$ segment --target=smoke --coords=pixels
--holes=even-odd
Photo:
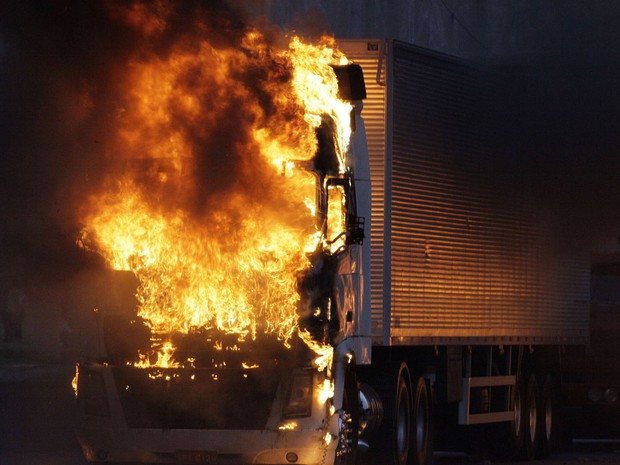
[[[133,145],[118,137],[119,127],[130,128],[136,102],[126,90],[135,63],[159,59],[165,61],[181,47],[194,52],[199,45],[197,38],[206,38],[213,49],[242,50],[241,40],[248,29],[240,16],[221,1],[150,2],[130,1],[83,1],[61,0],[46,2],[9,0],[0,6],[0,137],[0,248],[3,276],[18,279],[26,276],[43,280],[69,277],[84,269],[102,265],[99,259],[75,245],[81,231],[80,210],[90,196],[106,188],[128,170],[144,170],[142,178],[135,177],[145,190],[151,188],[155,178],[166,174],[166,161],[150,152],[158,148],[149,145],[150,135],[146,129],[138,135],[142,141]],[[276,112],[268,86],[285,84],[288,78],[286,65],[270,59],[256,58],[256,67],[231,69],[229,76],[207,76],[209,61],[197,63],[179,76],[179,86],[192,86],[199,80],[205,86],[197,90],[197,104],[206,116],[215,105],[220,107],[216,121],[197,122],[180,107],[167,109],[195,159],[186,182],[196,188],[188,194],[164,190],[152,198],[158,202],[170,198],[180,199],[182,207],[196,215],[212,214],[226,192],[245,189],[248,198],[264,196],[273,180],[261,179],[250,185],[246,173],[257,165],[247,154],[250,149],[247,128],[257,115],[244,109],[247,98],[255,101],[267,117]],[[222,94],[221,78],[229,78],[233,84],[228,93]],[[267,29],[263,32],[267,41],[274,40],[275,34]],[[247,83],[242,93],[233,83]],[[299,117],[293,114],[283,114],[282,118]]]

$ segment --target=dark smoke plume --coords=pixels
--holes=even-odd
[[[213,48],[238,48],[246,27],[242,19],[223,2],[215,1],[151,2],[129,1],[89,1],[61,0],[41,2],[30,0],[8,0],[0,5],[0,245],[1,275],[10,279],[28,276],[43,279],[68,277],[83,269],[102,265],[99,258],[92,256],[76,245],[81,227],[78,216],[80,207],[90,195],[98,191],[109,176],[125,168],[110,142],[117,120],[122,117],[124,101],[121,87],[129,61],[151,54],[166,57],[174,44],[206,35]],[[231,99],[228,118],[221,120],[221,131],[207,134],[192,133],[194,145],[212,153],[228,154],[217,158],[217,163],[199,157],[197,173],[203,183],[218,191],[240,181],[231,176],[241,159],[234,146],[247,137],[239,127],[246,116],[239,100]],[[257,70],[239,78],[256,83],[254,93],[267,114],[274,111],[268,96],[259,86],[274,77],[272,70]],[[199,196],[191,207],[203,211],[208,205],[208,196]],[[286,80],[286,70],[275,72]]]

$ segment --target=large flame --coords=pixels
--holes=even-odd
[[[306,254],[317,247],[322,239],[314,217],[316,178],[306,167],[317,151],[315,130],[326,113],[336,121],[340,167],[342,171],[350,133],[349,121],[350,105],[338,99],[336,77],[329,65],[346,61],[327,39],[313,46],[294,36],[283,50],[269,45],[261,33],[250,28],[236,47],[213,46],[207,38],[180,39],[162,55],[142,50],[126,67],[123,79],[122,104],[114,120],[115,136],[108,144],[121,169],[102,191],[90,198],[84,209],[84,239],[88,247],[101,253],[113,269],[130,270],[138,277],[138,315],[148,321],[154,334],[190,331],[197,328],[216,329],[245,338],[254,337],[258,331],[274,335],[286,345],[298,330],[298,295],[295,276],[310,265]],[[170,363],[171,346],[166,346],[166,363]],[[151,35],[160,29],[149,28]]]

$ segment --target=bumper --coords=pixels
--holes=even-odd
[[[181,463],[185,464],[196,463],[219,465],[237,465],[260,464],[282,465],[292,463],[299,465],[326,465],[334,463],[340,428],[338,414],[330,412],[318,388],[324,381],[324,376],[312,371],[312,385],[307,386],[312,394],[310,416],[288,421],[281,418],[286,402],[286,388],[278,388],[271,403],[270,413],[261,430],[251,426],[247,429],[241,429],[237,426],[197,428],[180,422],[142,425],[147,422],[127,421],[127,409],[136,407],[131,401],[136,399],[141,390],[133,387],[137,384],[131,378],[117,386],[112,367],[92,365],[83,370],[78,397],[80,408],[80,416],[77,437],[85,457],[90,462]],[[219,407],[217,396],[202,395],[201,400],[204,408],[214,410]],[[236,408],[234,417],[245,425],[245,418],[251,419],[250,411]],[[122,402],[119,393],[124,385],[129,392],[133,389],[138,393]],[[342,393],[335,389],[335,410],[341,404]],[[151,412],[148,402],[144,407],[146,413]],[[238,398],[227,393],[229,400]],[[165,412],[165,408],[157,413]]]
[[[172,430],[81,428],[76,435],[88,462],[134,462],[157,463],[199,463],[223,465],[258,464],[283,464],[292,463],[308,465],[331,464],[334,460],[336,441],[331,441],[329,445],[325,443],[326,431],[333,431],[334,421],[330,421],[329,428],[309,431],[256,431],[234,430],[193,430],[171,429]]]

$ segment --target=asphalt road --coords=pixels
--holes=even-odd
[[[65,364],[44,364],[33,362],[17,361],[0,366],[0,465],[81,465],[86,464],[74,434],[76,418],[76,406],[71,384],[73,373],[73,366]]]
[[[71,383],[74,371],[70,363],[53,363],[31,360],[10,350],[0,344],[0,465],[87,465],[74,435],[76,420],[76,406]],[[566,451],[553,456],[550,460],[530,462],[536,465],[597,465],[620,464],[620,443],[571,445]],[[438,452],[435,457],[435,465],[490,465],[491,461],[462,454],[452,454]],[[506,465],[514,465],[507,462],[502,462]]]

